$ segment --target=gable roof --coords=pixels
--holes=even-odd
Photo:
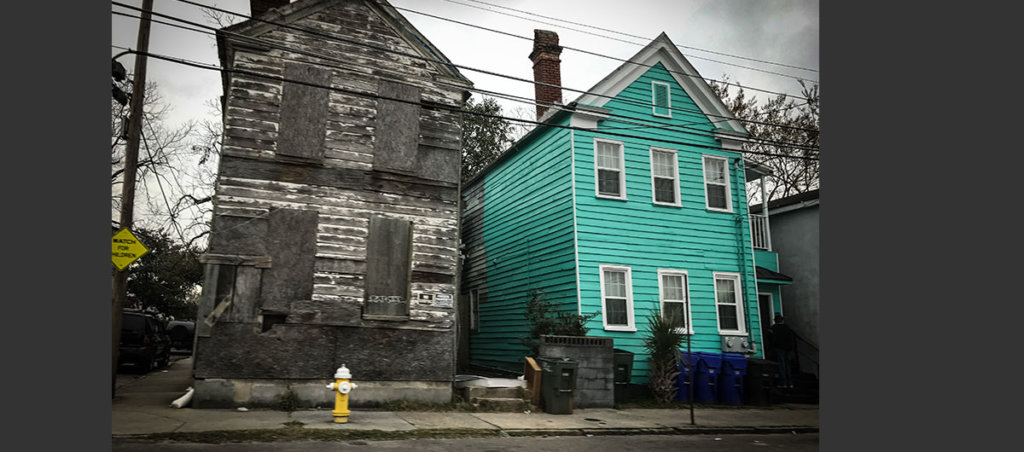
[[[661,63],[680,86],[701,110],[704,114],[727,118],[715,132],[728,135],[749,136],[749,133],[715,93],[663,31],[661,34],[626,62],[621,65],[573,102],[577,103],[601,107],[640,77],[657,63]]]
[[[346,0],[297,0],[285,6],[271,10],[259,17],[225,27],[217,31],[217,44],[221,65],[226,67],[228,47],[232,44],[241,44],[231,35],[240,35],[256,37],[279,28],[278,24],[289,25],[308,16],[344,2]],[[463,75],[439,49],[435,46],[386,0],[362,0],[366,6],[377,13],[380,18],[389,23],[396,33],[401,38],[439,72],[471,87],[473,83]],[[222,78],[226,82],[229,73],[222,72]],[[254,47],[260,47],[257,43]]]

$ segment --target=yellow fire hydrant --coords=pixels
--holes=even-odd
[[[344,364],[338,368],[334,377],[336,381],[325,386],[331,390],[336,390],[335,399],[335,409],[331,412],[334,417],[334,423],[346,423],[351,412],[348,408],[348,393],[358,385],[350,382],[351,374]]]

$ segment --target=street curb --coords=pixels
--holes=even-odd
[[[421,429],[394,431],[372,430],[346,430],[344,434],[339,434],[337,440],[374,440],[407,439],[417,436],[416,432],[433,437],[446,437],[445,432],[450,432],[453,437],[489,437],[496,436],[519,437],[556,436],[618,436],[641,435],[700,435],[759,434],[786,434],[819,433],[819,428],[810,426],[726,427],[709,427],[695,426],[685,427],[607,428],[603,429],[578,428],[556,429]],[[222,436],[244,435],[255,430],[225,430],[223,431],[154,433],[148,434],[116,434],[111,437],[116,440],[165,441],[188,443],[207,443],[203,438]],[[308,429],[311,437],[315,435],[322,441],[325,430]],[[273,442],[277,439],[250,440],[258,442]],[[274,433],[277,429],[257,429],[265,432]]]

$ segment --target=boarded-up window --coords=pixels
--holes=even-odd
[[[416,87],[382,80],[379,85],[379,98],[377,102],[377,112],[373,169],[379,171],[388,171],[411,174],[417,171],[417,155],[419,140],[420,89]]]
[[[276,151],[277,155],[314,159],[322,159],[330,92],[329,89],[331,74],[330,70],[306,64],[294,63],[287,63],[285,67],[285,79],[280,110],[280,127]]]
[[[362,316],[367,319],[388,320],[408,320],[409,310],[410,284],[412,261],[412,221],[380,217],[371,217],[367,241],[367,249],[366,292]]]

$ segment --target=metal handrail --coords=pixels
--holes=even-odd
[[[793,334],[796,339],[794,346],[794,363],[796,369],[800,369],[800,344],[801,342],[812,349],[815,355],[819,354],[819,349],[813,344],[794,331]],[[820,364],[818,360],[813,358],[809,353],[806,357],[811,361],[812,361],[815,367],[815,374],[820,377]]]

